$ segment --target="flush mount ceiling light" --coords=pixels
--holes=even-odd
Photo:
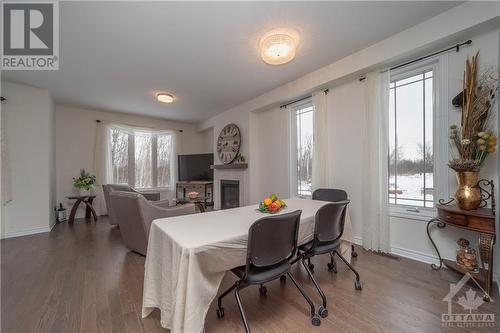
[[[297,45],[299,41],[298,34],[293,31],[286,29],[276,29],[267,33],[261,38],[260,43],[261,56],[264,62],[273,65],[279,65],[287,63],[294,59]]]
[[[174,100],[174,96],[172,94],[164,93],[158,93],[156,96],[156,97],[159,102],[168,103],[172,103]]]

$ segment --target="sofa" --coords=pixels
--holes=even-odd
[[[155,204],[161,206],[166,207],[170,206],[168,200],[160,201],[160,193],[158,192],[146,191],[140,192],[136,190],[129,185],[125,183],[121,183],[117,184],[107,184],[102,186],[109,219],[108,220],[111,225],[116,225],[118,224],[116,220],[115,215],[112,208],[110,204],[109,195],[111,192],[116,191],[130,192],[137,193],[143,195],[146,199],[151,201],[155,201]]]
[[[156,219],[191,214],[195,214],[195,204],[190,204],[175,206],[158,206],[153,202],[149,201],[141,194],[137,192],[125,191],[113,191],[109,193],[109,200],[111,209],[114,213],[115,222],[119,224],[121,234],[126,246],[133,251],[146,256],[149,233],[152,221]]]

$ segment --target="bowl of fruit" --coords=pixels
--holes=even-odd
[[[286,207],[286,203],[282,200],[277,197],[277,195],[273,194],[264,199],[259,205],[258,211],[265,213],[273,214],[278,212],[282,209]]]

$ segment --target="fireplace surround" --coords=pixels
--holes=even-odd
[[[239,180],[232,180],[220,179],[220,208],[223,209],[235,208],[240,206],[240,184]]]

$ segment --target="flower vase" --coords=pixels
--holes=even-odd
[[[83,188],[79,188],[78,191],[80,193],[77,193],[81,196],[86,196],[90,195],[90,191]]]
[[[474,210],[480,207],[481,201],[481,194],[477,186],[478,179],[479,175],[479,171],[464,171],[462,172],[457,172],[456,176],[458,184],[458,188],[455,194],[455,199],[459,207],[464,210]]]

